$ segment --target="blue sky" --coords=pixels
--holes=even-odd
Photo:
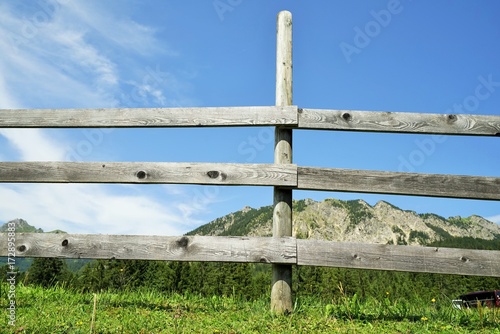
[[[0,7],[0,108],[74,108],[248,106],[273,105],[275,93],[275,33],[277,12],[286,9],[293,14],[294,104],[304,108],[345,109],[437,113],[500,114],[500,2],[494,1],[320,1],[213,0],[207,1],[77,1],[61,0],[5,1]],[[272,187],[224,187],[184,185],[0,184],[0,223],[19,217],[44,230],[60,229],[76,233],[146,234],[179,235],[220,216],[248,206],[257,207],[272,204]],[[211,128],[196,129],[0,129],[0,161],[144,161],[273,163],[273,128]],[[491,176],[500,177],[500,138],[362,133],[296,130],[294,134],[294,163],[306,166]],[[402,208],[420,213],[433,212],[446,217],[478,214],[500,224],[500,202],[488,201],[301,191],[295,191],[294,198],[314,198],[363,199],[373,205],[379,200],[386,200]]]

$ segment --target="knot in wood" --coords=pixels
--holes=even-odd
[[[62,246],[66,247],[68,244],[69,243],[67,239],[64,239],[62,242]]]
[[[185,237],[183,237],[176,241],[177,246],[182,248],[186,248],[188,246],[189,242],[189,238],[188,238],[184,236]]]
[[[467,257],[463,256],[459,259],[463,262],[468,262],[469,260]]]
[[[216,179],[220,177],[222,179],[220,180],[224,180],[228,177],[227,176],[225,173],[217,171],[208,171],[207,174],[208,177],[212,179]]]
[[[27,247],[25,245],[21,245],[18,247],[18,251],[22,252],[26,251]]]
[[[346,121],[348,122],[351,121],[352,117],[350,113],[346,112],[342,114],[342,118]]]
[[[207,174],[208,177],[214,179],[218,177],[219,177],[220,173],[219,171],[208,171]]]
[[[449,114],[447,117],[448,121],[449,122],[451,123],[456,121],[457,120],[457,116],[453,114]]]
[[[146,172],[141,170],[142,171],[138,171],[136,175],[138,179],[145,179],[147,177],[147,173]]]

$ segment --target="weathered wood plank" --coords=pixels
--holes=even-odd
[[[279,263],[296,263],[296,246],[295,239],[287,238],[237,237],[181,236],[177,237],[163,236],[119,235],[63,234],[43,233],[16,233],[15,238],[16,257],[46,257],[69,258],[108,259],[163,260],[174,261],[244,262]],[[7,237],[6,233],[0,233],[0,256],[8,256]]]
[[[359,131],[391,132],[408,133],[433,134],[469,135],[484,136],[500,136],[500,116],[482,115],[450,114],[436,114],[420,113],[398,112],[387,112],[344,110],[308,109],[299,109],[299,128],[304,129],[313,129]]]
[[[41,183],[147,183],[165,184],[169,183],[182,184],[229,185],[238,185],[297,186],[297,167],[293,165],[255,164],[194,163],[131,162],[0,162],[0,182]]]
[[[469,176],[438,174],[430,174],[408,173],[362,170],[337,169],[305,167],[298,167],[298,189],[350,192],[409,195],[422,196],[494,200],[500,200],[500,178],[492,177]]]
[[[248,107],[214,107],[192,108],[136,108],[86,109],[0,109],[0,128],[62,128],[85,127],[195,127],[234,126],[265,126],[288,125],[292,126],[297,124],[297,106],[250,106]]]
[[[468,275],[500,277],[500,251],[473,250],[465,249],[388,245],[325,241],[319,240],[297,240],[297,265],[338,267],[364,269],[369,269],[431,273]]]

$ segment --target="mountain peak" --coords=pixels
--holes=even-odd
[[[249,206],[245,206],[241,211],[241,212],[246,213],[251,210],[253,209],[253,208]]]
[[[29,224],[28,224],[26,220],[19,218],[12,220],[0,226],[0,233],[5,233],[10,232],[9,230],[10,226],[15,225],[15,232],[18,233],[44,233],[44,231],[40,228],[36,228],[36,227]],[[57,229],[46,233],[67,233],[67,232]]]
[[[16,233],[43,233],[43,231],[41,228],[37,228],[28,224],[24,219],[18,218],[13,220],[12,220],[7,223],[3,224],[0,228],[0,233],[4,233],[8,232],[9,225],[15,224],[15,229]]]

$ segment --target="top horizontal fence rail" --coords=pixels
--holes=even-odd
[[[299,109],[299,121],[298,128],[305,129],[342,130],[351,131],[382,132],[412,133],[425,134],[441,134],[487,136],[500,136],[500,116],[456,114],[438,114],[418,113],[341,110],[309,109]]]
[[[244,126],[281,126],[302,129],[378,132],[461,135],[472,136],[500,136],[500,116],[490,115],[444,114],[344,110],[328,109],[302,109],[295,106],[251,106],[247,107],[214,107],[184,108],[78,109],[0,109],[0,128],[62,128],[121,127],[125,128],[144,127],[221,127]]]
[[[0,128],[68,128],[91,127],[123,127],[127,128],[140,127],[219,127],[242,126],[272,126],[297,125],[297,106],[286,107],[282,106],[250,106],[248,107],[211,107],[189,108],[133,108],[91,109],[10,109],[0,110]]]

